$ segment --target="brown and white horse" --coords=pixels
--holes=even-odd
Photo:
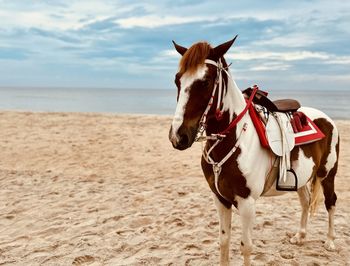
[[[201,163],[203,172],[213,193],[220,220],[220,265],[229,265],[229,247],[231,227],[231,206],[234,205],[238,210],[242,224],[242,236],[240,249],[244,257],[244,265],[250,265],[250,257],[252,250],[252,231],[255,218],[255,201],[261,196],[268,196],[280,194],[273,185],[266,193],[264,187],[271,168],[271,152],[261,146],[259,139],[249,115],[247,113],[226,135],[213,149],[215,140],[208,140],[205,147]],[[181,150],[191,147],[202,124],[204,115],[206,137],[219,132],[225,132],[228,126],[246,107],[246,101],[243,95],[230,75],[224,56],[237,37],[214,48],[205,42],[200,42],[193,45],[188,49],[179,45],[174,42],[175,48],[182,56],[179,66],[179,71],[176,75],[175,82],[178,90],[176,110],[169,133],[169,138],[174,148]],[[337,170],[339,150],[339,135],[334,122],[326,115],[320,111],[312,108],[302,107],[298,110],[306,114],[322,131],[326,137],[319,141],[309,144],[295,147],[291,153],[291,165],[298,177],[298,194],[302,209],[299,233],[290,239],[291,243],[298,244],[302,243],[306,235],[306,229],[309,211],[317,201],[317,197],[323,188],[324,202],[329,215],[329,225],[325,248],[329,250],[335,250],[334,215],[337,197],[334,191],[334,181]],[[219,162],[226,158],[217,175],[214,174],[213,162]],[[221,75],[223,89],[214,91],[218,80]],[[222,112],[218,118],[214,105]],[[206,155],[210,149],[210,161]]]

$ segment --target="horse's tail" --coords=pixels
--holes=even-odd
[[[315,176],[311,184],[311,191],[310,210],[311,217],[312,216],[316,213],[318,206],[321,201],[322,195],[322,188],[320,178],[319,178],[316,176]]]

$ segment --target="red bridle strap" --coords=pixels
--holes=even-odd
[[[259,89],[257,85],[254,85],[253,88],[253,90],[248,100],[247,102],[246,100],[246,106],[242,112],[231,122],[225,130],[219,133],[221,135],[227,135],[238,123],[243,117],[245,115],[249,108],[252,104],[254,97],[258,89]]]

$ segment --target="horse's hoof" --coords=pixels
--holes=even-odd
[[[290,242],[291,244],[295,244],[299,245],[303,244],[305,238],[305,234],[301,233],[297,233],[296,235],[291,238],[290,237]]]
[[[328,239],[325,243],[324,246],[326,250],[331,251],[335,251],[336,249],[335,245],[333,240]]]

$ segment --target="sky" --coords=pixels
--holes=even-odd
[[[231,74],[241,89],[257,83],[263,89],[299,89],[350,90],[350,1],[335,0],[329,1],[304,0],[296,1],[249,0],[241,1],[172,0],[144,1],[124,0],[110,1],[44,0],[38,1],[0,0],[0,87],[85,87],[108,88],[144,88],[171,89],[175,87],[174,80],[180,58],[174,49],[171,40],[187,47],[198,41],[207,41],[214,47],[239,35],[234,45],[225,56],[226,60],[231,63]]]

